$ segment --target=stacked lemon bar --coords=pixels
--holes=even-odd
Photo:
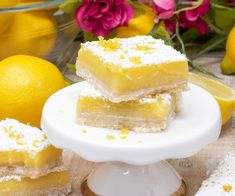
[[[62,151],[52,146],[43,132],[36,128],[24,124],[12,119],[7,119],[0,122],[0,195],[5,196],[18,195],[16,196],[31,195],[65,195],[69,193],[71,188],[70,185],[70,179],[68,173],[62,164]]]
[[[150,36],[136,36],[136,37],[120,39],[116,38],[108,40],[101,38],[97,41],[87,42],[81,45],[76,63],[77,75],[87,80],[80,91],[77,106],[78,122],[81,124],[108,128],[119,129],[126,128],[138,132],[157,132],[163,130],[167,127],[169,121],[178,109],[179,101],[182,91],[187,90],[188,63],[185,56],[171,47],[164,44],[162,40],[153,38]]]

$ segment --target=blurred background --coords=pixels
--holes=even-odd
[[[68,62],[71,57],[67,52],[78,33],[79,29],[74,20],[74,12],[68,8],[63,8],[65,0],[15,0],[5,1],[0,1],[0,60],[16,54],[25,54],[40,57],[50,61],[54,63],[62,69],[63,62]]]

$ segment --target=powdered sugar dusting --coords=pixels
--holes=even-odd
[[[195,196],[206,196],[210,195],[217,196],[230,196],[228,195],[234,196],[235,194],[235,154],[228,154],[224,159],[219,165],[218,167],[212,174],[208,179],[203,182],[201,187],[197,193],[196,192]]]
[[[11,176],[6,176],[0,177],[0,182],[4,182],[12,180],[21,181],[21,180],[23,177],[22,176],[14,175],[9,175]]]
[[[32,156],[49,146],[50,144],[45,134],[40,130],[38,128],[29,126],[12,119],[8,119],[0,121],[0,151],[13,151],[11,150],[20,151],[25,151],[29,152]]]
[[[182,54],[170,46],[165,45],[164,41],[160,39],[155,39],[151,36],[138,36],[130,38],[121,38],[119,39],[115,38],[115,43],[112,39],[111,45],[113,42],[114,44],[118,43],[119,48],[115,47],[115,50],[108,49],[103,46],[103,44],[98,44],[103,41],[95,41],[83,43],[80,50],[87,50],[91,51],[94,55],[98,55],[101,60],[105,63],[110,63],[115,66],[119,66],[123,68],[128,68],[141,66],[145,66],[154,65],[171,62],[187,61],[187,58]]]
[[[151,95],[146,97],[139,100],[140,103],[156,103],[156,101],[162,100],[164,104],[169,105],[171,104],[172,100],[172,96],[170,94],[166,93],[161,93],[163,94],[160,94],[152,96]]]
[[[108,101],[102,94],[91,85],[88,82],[84,81],[83,84],[80,89],[79,94],[80,97],[90,97],[103,99]],[[161,93],[163,94],[158,94],[153,96],[151,95],[148,96],[144,98],[139,99],[138,101],[141,103],[153,103],[159,100],[160,99],[162,100],[164,104],[166,104],[170,105],[172,100],[172,98],[170,94],[168,93]]]

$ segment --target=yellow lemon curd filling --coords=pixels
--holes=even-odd
[[[119,39],[103,40],[83,43],[79,51],[76,66],[78,75],[86,79],[101,91],[105,97],[109,98],[111,101],[116,102],[124,101],[128,99],[136,99],[144,96],[150,93],[164,91],[175,88],[185,88],[187,83],[188,69],[188,65],[186,57],[171,47],[164,44],[163,40],[157,40],[149,36],[135,36],[137,37]]]
[[[0,122],[0,170],[3,174],[5,172],[7,173],[12,172],[15,174],[26,176],[33,178],[46,173],[53,167],[61,165],[62,150],[56,148],[51,145],[48,140],[46,136],[42,131],[37,128],[32,127],[24,124],[12,119],[7,119]]]
[[[45,176],[42,176],[36,179],[31,179],[26,177],[22,177],[13,175],[14,176],[8,176],[0,177],[0,195],[3,196],[8,196],[17,194],[18,195],[55,195],[55,193],[57,193],[56,195],[63,195],[69,192],[69,186],[70,180],[69,175],[67,171],[57,171],[49,174]]]
[[[87,83],[85,81],[83,87],[80,91],[80,95],[77,102],[77,112],[78,122],[86,125],[118,129],[126,128],[134,131],[141,132],[152,132],[159,131],[166,128],[168,120],[172,115],[176,107],[176,94],[169,94],[167,93],[155,95],[150,95],[144,98],[137,100],[115,103],[112,102],[106,99],[96,90],[91,86]]]
[[[0,152],[0,167],[3,166],[8,166],[12,165],[17,166],[23,166],[28,168],[37,169],[42,169],[48,166],[49,165],[57,165],[62,162],[61,161],[62,151],[52,146],[49,146],[40,152],[32,156],[29,152],[19,152],[15,150],[10,151],[6,151]]]
[[[150,102],[148,103],[149,102],[144,103],[144,98],[143,100],[143,104],[140,99],[140,101],[132,101],[116,103],[113,103],[109,101],[100,98],[84,97],[80,97],[77,104],[77,109],[79,112],[100,113],[112,115],[118,115],[126,116],[139,117],[146,118],[163,120],[169,115],[171,108],[171,104],[164,103],[164,100],[161,98],[149,98]]]

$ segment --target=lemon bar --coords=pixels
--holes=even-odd
[[[62,150],[56,148],[51,145],[48,140],[46,136],[42,131],[37,128],[32,127],[24,124],[12,119],[7,119],[0,122],[0,171],[1,175],[12,175],[10,174],[20,175],[32,178],[36,178],[39,176],[49,173],[52,168],[58,166],[62,164]]]
[[[108,128],[113,129],[121,129],[126,128],[133,131],[138,132],[157,132],[162,130],[166,128],[169,121],[174,115],[174,112],[177,108],[177,98],[175,93],[171,94],[167,93],[155,95],[150,95],[144,98],[137,100],[115,103],[111,102],[103,97],[100,92],[95,89],[87,82],[83,82],[83,86],[79,90],[79,95],[77,103],[77,119],[79,124],[91,126]]]
[[[42,176],[36,179],[33,179],[16,175],[1,176],[0,179],[0,195],[3,196],[43,196],[59,196],[57,195],[63,196],[68,194],[71,190],[70,180],[68,172],[65,170],[61,170],[63,171],[57,171],[51,172],[51,173],[44,176]]]
[[[150,36],[138,36],[130,38],[117,38],[106,40],[101,39],[98,41],[87,42],[81,45],[78,55],[76,65],[77,75],[85,79],[101,92],[105,98],[113,102],[118,102],[138,99],[152,93],[167,91],[172,89],[183,90],[187,89],[188,64],[187,59],[184,55],[169,46],[165,45],[164,41],[159,39],[155,39]]]

